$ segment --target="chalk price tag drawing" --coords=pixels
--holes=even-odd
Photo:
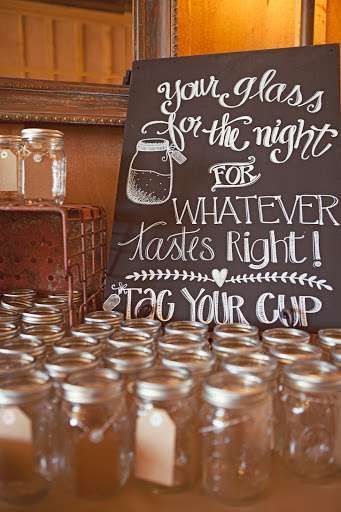
[[[339,45],[323,46],[176,58],[134,62],[113,232],[106,294],[117,296],[118,307],[128,317],[135,317],[142,306],[150,306],[150,316],[166,321],[173,319],[191,319],[209,323],[244,322],[266,327],[286,324],[286,318],[280,311],[287,309],[294,311],[295,325],[313,330],[329,325],[337,325],[339,317],[337,306],[341,299],[341,286],[338,261],[341,248],[340,229],[341,215],[340,198],[341,190],[339,120],[340,114],[339,81]]]

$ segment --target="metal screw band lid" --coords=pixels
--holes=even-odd
[[[71,329],[71,335],[78,337],[90,337],[95,338],[99,340],[106,340],[113,334],[114,330],[113,326],[109,324],[100,324],[96,325],[88,324],[83,324],[78,326]]]
[[[286,385],[301,391],[310,392],[330,392],[341,391],[341,373],[340,369],[333,365],[324,361],[304,361],[286,367],[284,371],[284,381]]]
[[[23,129],[21,132],[21,136],[23,140],[27,140],[29,141],[31,140],[44,138],[45,139],[54,139],[59,141],[63,141],[64,137],[64,133],[58,130],[48,129],[31,128],[27,128],[29,129]]]
[[[248,405],[265,397],[268,392],[268,385],[260,378],[254,375],[248,374],[233,374],[226,372],[219,372],[208,377],[203,387],[203,399],[216,407],[229,408],[237,408],[246,405]]]
[[[72,295],[72,302],[74,306],[77,306],[81,304],[82,300],[82,293],[76,290],[73,290]],[[61,298],[67,301],[68,303],[69,299],[69,295],[68,292],[56,292],[48,294],[48,297],[53,299],[57,298]]]
[[[5,340],[9,340],[15,338],[19,335],[20,331],[20,329],[18,325],[11,323],[0,323],[0,342],[1,342]]]
[[[164,151],[168,149],[169,147],[169,141],[165,139],[159,138],[152,138],[148,139],[145,139],[138,141],[136,148],[137,150],[142,151],[154,152],[157,151]]]
[[[68,309],[68,302],[67,298],[61,297],[62,296],[58,297],[43,297],[35,300],[34,305],[35,306],[41,308],[57,308],[63,311],[67,311]]]
[[[302,330],[291,328],[286,328],[277,328],[265,330],[262,335],[262,339],[265,344],[272,344],[274,345],[284,343],[309,343],[310,339],[310,334]]]
[[[205,324],[198,321],[173,321],[166,324],[165,329],[165,334],[175,335],[188,334],[192,333],[203,336],[207,336],[208,332],[208,325]]]
[[[143,371],[138,377],[135,387],[135,391],[137,396],[143,399],[148,400],[162,401],[172,399],[180,398],[189,395],[193,388],[193,379],[188,371],[181,369],[170,369],[157,367],[152,369]]]
[[[214,339],[223,338],[227,338],[231,337],[235,339],[235,338],[239,336],[244,337],[253,338],[257,340],[259,339],[259,331],[257,327],[248,324],[238,323],[234,323],[230,324],[220,324],[215,326],[213,330],[213,335]]]
[[[338,346],[340,346],[341,348],[341,328],[330,328],[328,329],[323,329],[318,331],[318,342],[321,347],[328,350],[332,349]]]
[[[120,325],[120,329],[124,332],[137,333],[135,332],[142,331],[148,332],[153,335],[158,334],[161,328],[161,321],[144,318],[137,318],[135,319],[128,319],[123,321]]]
[[[6,310],[15,312],[21,314],[34,305],[31,301],[22,299],[6,299],[2,298],[1,301],[1,307]]]
[[[113,326],[118,326],[123,319],[123,313],[116,311],[110,311],[112,312],[102,310],[101,311],[97,311],[86,314],[84,318],[85,323],[92,324],[98,324],[107,323]]]
[[[266,380],[271,380],[275,378],[277,373],[277,360],[269,355],[257,352],[237,356],[233,356],[227,359],[222,364],[223,369],[229,372],[236,374],[248,373],[259,377]]]
[[[215,359],[212,353],[204,350],[187,350],[165,355],[162,359],[162,363],[165,367],[170,368],[182,368],[188,370],[194,377],[199,376],[203,376],[209,374],[212,370],[215,363]]]
[[[209,346],[206,339],[199,335],[187,332],[187,334],[179,334],[181,335],[166,334],[158,339],[158,347],[159,351],[163,353],[167,353],[176,351],[189,350],[193,349],[202,350]]]
[[[13,135],[0,135],[0,144],[4,145],[5,144],[19,146],[22,144],[22,140],[21,136]]]
[[[17,325],[19,324],[21,319],[21,315],[13,311],[6,310],[1,307],[0,308],[0,324],[6,324],[11,323]]]
[[[106,366],[122,373],[134,373],[153,366],[155,359],[155,352],[154,352],[147,348],[139,346],[133,346],[135,347],[121,348],[114,352],[110,352],[105,353],[103,358]]]
[[[146,347],[152,350],[154,349],[154,337],[147,332],[141,332],[135,333],[116,331],[107,341],[108,348],[117,349],[122,348],[126,348],[134,346],[139,346]]]
[[[123,382],[119,373],[110,369],[98,368],[88,372],[80,372],[70,375],[62,384],[63,396],[66,401],[83,404],[95,403],[112,399],[119,395],[123,389]]]
[[[4,298],[9,299],[21,299],[26,300],[33,301],[37,294],[36,290],[27,288],[23,288],[19,289],[15,289],[6,291],[3,295]]]
[[[63,323],[64,317],[62,312],[59,308],[53,307],[37,307],[37,306],[29,309],[22,313],[22,321],[29,324],[59,324]]]
[[[53,347],[53,351],[57,354],[63,355],[61,354],[75,353],[86,352],[91,353],[96,355],[100,355],[103,350],[103,345],[101,340],[95,338],[83,336],[70,336],[54,343]]]
[[[46,373],[35,370],[23,374],[15,375],[8,377],[0,377],[0,405],[20,405],[32,401],[47,397],[52,387],[52,383],[49,377]]]
[[[96,368],[99,364],[99,359],[94,354],[88,353],[69,353],[61,355],[51,353],[45,360],[44,367],[51,378],[60,380],[65,378],[70,374],[81,371],[88,371]]]
[[[321,359],[322,353],[321,349],[316,346],[308,344],[303,344],[282,344],[269,348],[269,353],[276,359],[278,363],[283,365],[290,364],[303,360],[316,360]]]

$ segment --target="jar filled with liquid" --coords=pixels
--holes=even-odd
[[[196,399],[192,392],[193,388],[193,380],[187,370],[159,368],[142,371],[137,380],[135,387],[136,414],[135,425],[135,451],[134,470],[135,478],[148,489],[153,492],[178,492],[190,486],[194,481],[197,473],[196,460],[198,450],[196,426]]]
[[[22,167],[22,140],[20,136],[10,135],[0,135],[0,202],[16,202],[21,200],[18,184],[21,165]]]
[[[44,203],[51,204],[61,204],[64,202],[66,183],[66,160],[64,152],[64,137],[63,133],[57,130],[43,129],[36,129],[22,129],[23,150],[24,160],[19,177],[19,192],[23,197],[25,203],[30,204]]]
[[[108,369],[96,369],[90,372],[82,372],[71,375],[62,383],[63,392],[62,415],[62,443],[61,470],[65,487],[72,494],[85,499],[96,499],[110,497],[117,493],[129,478],[132,448],[130,423],[126,403],[123,381],[118,372]]]
[[[203,471],[202,482],[205,491],[227,504],[238,504],[254,498],[266,489],[271,473],[271,449],[273,434],[272,411],[272,401],[269,386],[258,377],[250,374],[232,374],[224,371],[211,375],[204,384],[203,393],[203,403],[200,413],[200,427]]]
[[[170,150],[169,141],[161,138],[151,138],[138,141],[135,153],[130,164],[127,185],[127,196],[133,202],[138,204],[151,205],[161,204],[167,201],[172,193],[173,179],[173,165]]]
[[[291,470],[303,477],[314,480],[324,480],[331,477],[341,470],[341,372],[337,367],[324,361],[307,361],[286,367],[284,373],[284,383],[282,395],[282,400],[285,423],[285,433],[283,441],[283,456]]]
[[[51,382],[47,375],[42,372],[33,370],[29,372],[6,376],[1,376],[0,381],[0,500],[15,505],[26,505],[34,503],[45,497],[49,490],[50,484],[46,470],[48,463],[47,443],[51,425],[50,420],[50,415],[45,412],[51,388]]]

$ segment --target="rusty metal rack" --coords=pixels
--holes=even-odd
[[[74,324],[73,292],[77,290],[81,296],[81,303],[79,307],[80,319],[85,312],[97,308],[102,301],[107,259],[107,232],[105,211],[99,207],[87,205],[67,205],[61,206],[37,205],[33,206],[15,205],[0,205],[0,291],[17,288],[33,288],[43,293],[68,292],[70,324]]]

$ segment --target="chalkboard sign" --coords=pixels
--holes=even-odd
[[[111,295],[112,303],[129,317],[139,316],[148,310],[150,315],[163,321],[174,319],[194,319],[209,323],[246,322],[266,327],[285,324],[279,312],[285,308],[293,309],[295,325],[311,329],[340,324],[341,292],[341,250],[340,223],[341,165],[339,135],[339,45],[322,46],[142,61],[134,63],[123,151],[106,294]]]

